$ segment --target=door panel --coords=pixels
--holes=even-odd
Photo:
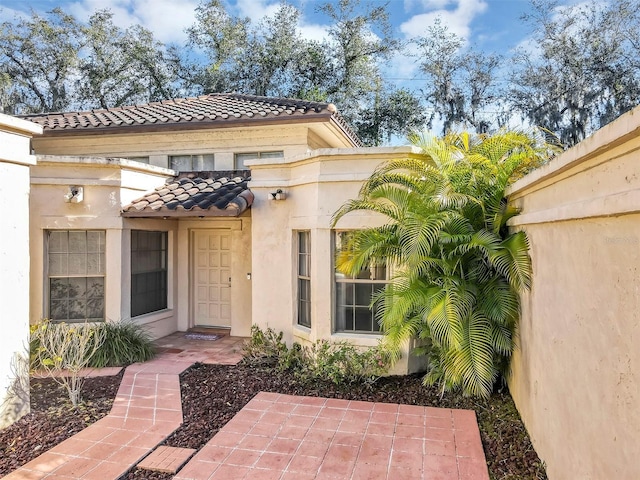
[[[214,326],[231,327],[231,232],[226,230],[212,230],[210,231],[194,231],[194,238],[193,271],[194,291],[193,297],[194,307],[194,324],[201,326]]]

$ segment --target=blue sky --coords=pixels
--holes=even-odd
[[[468,40],[470,44],[487,51],[503,51],[515,46],[527,36],[527,30],[519,20],[519,16],[529,8],[529,0],[391,0],[388,7],[393,25],[399,36],[407,38],[423,33],[426,26],[438,17],[456,33]],[[123,26],[133,23],[139,23],[154,31],[158,39],[165,42],[181,42],[185,38],[184,29],[193,23],[195,7],[199,0],[5,0],[0,0],[2,11],[0,18],[7,19],[16,13],[28,12],[30,8],[43,12],[58,6],[84,20],[96,9],[109,8],[115,13],[116,20]],[[315,12],[317,7],[325,0],[290,0],[303,11],[303,33],[314,38],[320,38],[327,27],[325,18]],[[257,19],[277,9],[278,0],[225,0],[234,13]],[[373,4],[385,2],[373,0]]]
[[[424,34],[427,26],[438,18],[454,32],[466,40],[469,46],[485,52],[506,53],[520,45],[526,45],[529,28],[518,18],[531,7],[528,0],[390,0],[388,8],[390,19],[398,37],[406,39]],[[31,8],[42,13],[58,6],[84,21],[97,9],[109,8],[113,11],[116,22],[123,27],[137,22],[153,31],[157,39],[167,43],[182,43],[186,37],[184,29],[194,23],[194,10],[200,0],[0,0],[0,20],[7,20],[16,15],[28,13]],[[315,10],[326,0],[288,0],[302,10],[301,32],[309,38],[321,39],[328,27],[327,19]],[[386,69],[385,77],[393,83],[410,87],[419,86],[420,80],[415,57],[397,56]],[[275,11],[279,0],[223,0],[228,5],[230,12],[257,20]],[[574,3],[579,0],[562,0],[562,3]],[[369,0],[374,4],[386,3],[379,0]]]

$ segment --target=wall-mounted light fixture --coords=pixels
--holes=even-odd
[[[81,203],[83,200],[83,186],[69,186],[68,192],[64,196],[65,202],[70,203]]]
[[[285,200],[286,198],[286,193],[281,189],[279,189],[274,192],[269,193],[269,199],[272,200]]]

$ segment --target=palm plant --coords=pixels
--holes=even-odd
[[[333,215],[333,226],[350,211],[367,210],[383,214],[388,220],[384,226],[352,232],[337,259],[337,268],[345,274],[354,275],[367,265],[383,261],[396,265],[396,274],[374,303],[379,302],[378,319],[385,334],[385,343],[394,358],[398,359],[401,346],[408,338],[417,337],[428,342],[429,369],[424,382],[441,385],[444,390],[460,388],[465,394],[484,397],[489,396],[500,373],[506,373],[513,348],[519,312],[519,293],[530,287],[532,273],[526,234],[522,232],[509,233],[505,223],[518,212],[505,201],[505,190],[510,183],[549,158],[551,148],[533,134],[503,131],[493,135],[450,134],[441,139],[415,133],[410,140],[423,151],[420,157],[390,161],[378,168],[362,187],[359,197],[346,203]]]

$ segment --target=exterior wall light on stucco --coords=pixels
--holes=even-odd
[[[79,203],[83,201],[83,186],[69,186],[68,192],[64,196],[65,202],[70,203]]]
[[[286,198],[286,193],[281,189],[279,189],[274,192],[269,193],[269,199],[272,200],[285,200]]]

